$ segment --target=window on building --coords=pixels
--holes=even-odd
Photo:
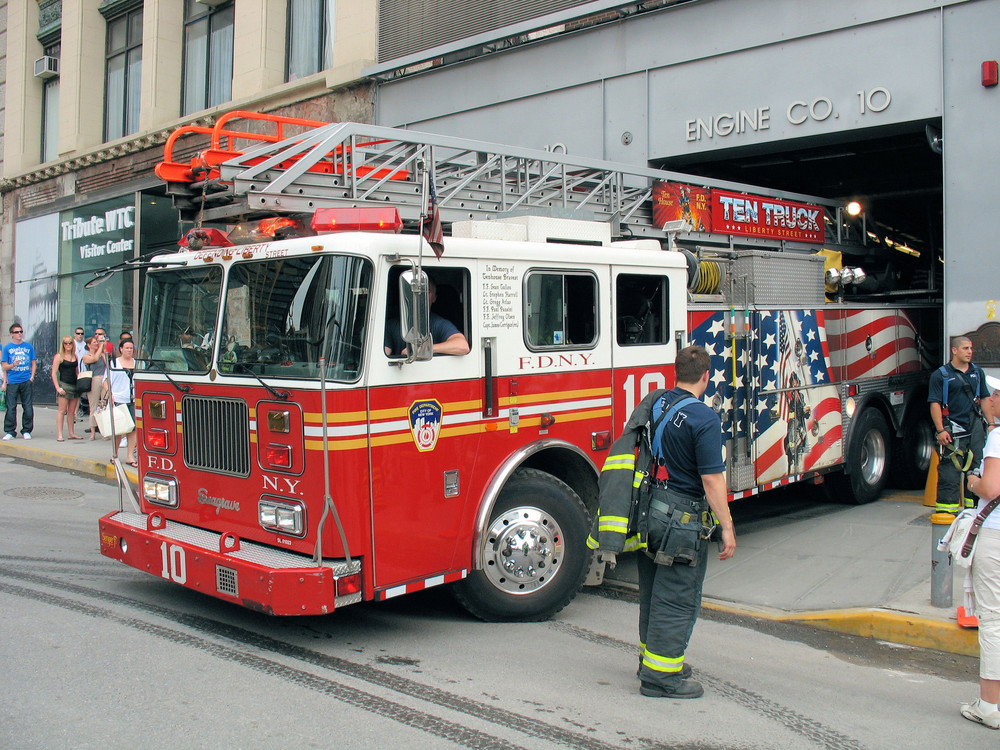
[[[334,23],[334,0],[288,0],[287,43],[287,70],[286,81],[292,81],[324,70],[331,66]]]
[[[666,344],[668,340],[668,316],[667,312],[668,288],[666,277],[655,275],[619,274],[616,281],[616,299],[617,343],[622,346]]]
[[[234,2],[210,5],[190,0],[185,0],[184,43],[182,97],[182,114],[189,114],[230,101],[232,97],[234,31]]]
[[[59,77],[55,76],[45,80],[43,87],[42,110],[42,123],[41,162],[46,162],[57,158],[58,152],[57,144],[58,130]],[[60,56],[60,44],[55,44],[44,47],[44,55],[58,60]]]
[[[525,281],[526,344],[533,349],[570,348],[590,347],[597,342],[597,283],[594,275],[583,272],[567,272],[541,271],[529,273]]]
[[[104,141],[111,141],[138,131],[139,116],[142,52],[142,6],[107,20],[106,54],[105,113]]]

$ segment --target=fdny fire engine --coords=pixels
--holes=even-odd
[[[137,490],[122,478],[122,506],[99,521],[103,555],[197,591],[273,615],[322,614],[353,603],[386,599],[448,582],[471,613],[486,620],[542,619],[568,604],[586,578],[600,580],[586,545],[600,467],[633,408],[650,390],[672,386],[674,354],[689,342],[706,346],[714,371],[705,399],[722,416],[730,499],[740,499],[786,483],[824,480],[838,497],[860,504],[877,498],[890,474],[913,478],[927,469],[933,444],[926,421],[927,341],[938,341],[940,306],[866,293],[857,259],[865,256],[866,237],[831,202],[568,156],[352,123],[328,124],[236,111],[209,128],[187,126],[170,137],[158,169],[183,216],[197,223],[175,252],[130,263],[147,269],[135,386],[140,469]],[[443,326],[448,337],[460,332],[465,354],[435,354],[434,328]]]

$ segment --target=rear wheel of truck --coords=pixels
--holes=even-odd
[[[878,499],[887,483],[890,464],[890,447],[889,428],[884,416],[876,408],[867,408],[861,414],[855,426],[845,459],[845,467],[849,472],[842,472],[831,477],[831,499],[850,504],[866,504]]]
[[[565,483],[551,475],[537,470],[522,469],[515,472],[499,495],[482,540],[482,570],[472,570],[468,577],[453,587],[457,600],[474,616],[487,621],[537,621],[547,619],[567,605],[581,588],[593,553],[585,544],[589,530],[588,513],[578,495]]]
[[[933,454],[937,447],[933,423],[927,409],[911,408],[904,419],[901,438],[895,441],[892,457],[892,485],[901,489],[922,489],[925,485]]]

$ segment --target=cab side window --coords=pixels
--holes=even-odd
[[[653,275],[627,274],[618,274],[616,281],[616,299],[617,343],[621,346],[633,346],[661,344],[667,343],[669,325],[668,314],[668,282],[666,277]]]
[[[471,310],[469,302],[471,293],[471,275],[468,269],[459,267],[436,267],[427,271],[432,286],[431,327],[435,345],[441,343],[440,338],[457,330],[468,342],[471,329]],[[399,275],[410,266],[401,266],[390,268],[387,288],[385,346],[388,357],[399,357],[405,345],[400,324]]]
[[[525,334],[527,346],[532,349],[572,348],[592,347],[597,341],[598,329],[597,278],[586,272],[532,271],[525,278]]]

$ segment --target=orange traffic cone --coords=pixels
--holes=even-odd
[[[937,451],[933,451],[928,470],[927,480],[925,485],[923,505],[929,507],[936,507],[937,499],[938,464],[939,460]]]
[[[958,625],[964,628],[978,628],[978,618],[974,615],[966,615],[965,607],[960,605],[957,609],[957,621]]]

